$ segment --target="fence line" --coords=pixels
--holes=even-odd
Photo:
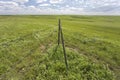
[[[65,62],[67,72],[68,71],[68,67],[67,58],[66,51],[65,47],[64,38],[61,25],[61,20],[59,18],[58,29],[58,47],[60,43],[60,39],[61,39],[63,50]]]

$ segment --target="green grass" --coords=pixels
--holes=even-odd
[[[45,15],[47,16],[0,16],[0,80],[119,80],[120,76],[120,25],[120,16],[71,16],[73,15],[65,16],[49,16]],[[64,62],[64,58],[61,46],[57,47],[57,51],[55,51],[57,44],[58,19],[61,18],[64,37],[68,61],[68,65],[69,67],[68,72],[66,72],[66,68]]]

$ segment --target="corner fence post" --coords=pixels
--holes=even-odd
[[[63,50],[65,62],[67,72],[68,71],[68,67],[67,58],[65,46],[64,42],[64,38],[61,25],[61,20],[59,18],[58,29],[58,47],[60,43],[60,38],[61,38],[61,39]],[[60,37],[60,36],[61,36],[61,37]]]

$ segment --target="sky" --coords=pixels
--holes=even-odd
[[[84,15],[120,15],[120,0],[0,0],[0,15],[14,15],[19,14],[17,15],[22,14],[34,14],[32,15],[41,14],[47,14],[45,15],[53,14],[51,15],[58,14],[67,14]]]

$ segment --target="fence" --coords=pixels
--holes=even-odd
[[[58,27],[58,45],[59,47],[60,43],[61,40],[62,44],[64,56],[66,68],[68,71],[68,67],[67,58],[66,51],[64,42],[64,38],[61,25],[61,20],[59,18]]]

